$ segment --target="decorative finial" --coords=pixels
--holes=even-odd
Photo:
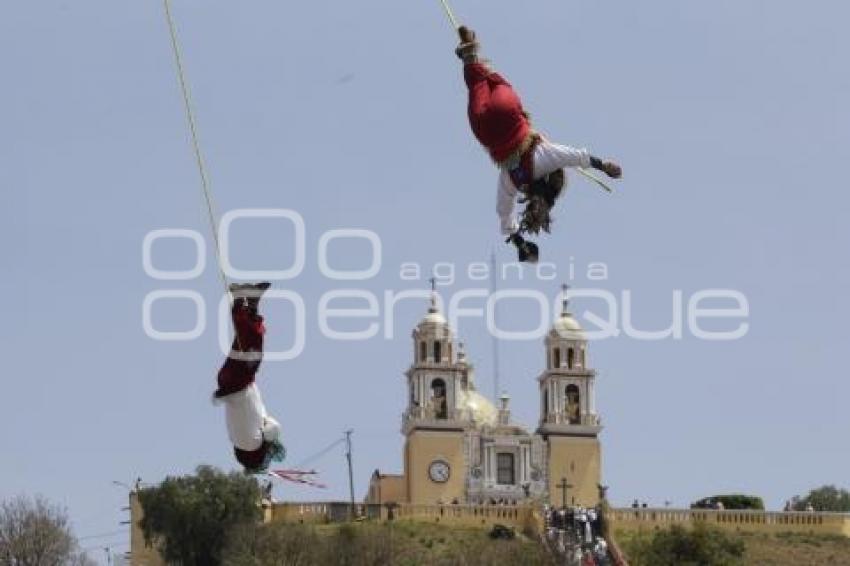
[[[431,285],[431,293],[429,313],[437,313],[439,309],[437,307],[437,294],[436,290],[437,284],[437,279],[434,277],[430,277],[429,281]]]
[[[459,341],[458,346],[458,361],[462,361],[465,360],[466,356],[465,349],[465,344],[463,341]]]
[[[562,300],[562,316],[569,314],[568,307],[568,295],[569,285],[565,283],[562,286],[563,297]]]

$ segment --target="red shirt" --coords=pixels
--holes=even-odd
[[[253,383],[259,366],[263,350],[263,339],[265,332],[263,317],[238,304],[234,304],[232,313],[236,336],[234,340],[233,349],[240,352],[253,352],[258,353],[260,359],[253,360],[241,360],[228,357],[218,375],[218,389],[215,393],[215,397],[222,397],[239,391]]]
[[[481,63],[471,63],[464,66],[464,78],[469,90],[468,114],[472,131],[480,143],[486,147],[494,161],[501,162],[505,160],[516,151],[531,131],[531,125],[524,111],[520,98],[509,83],[500,75]]]

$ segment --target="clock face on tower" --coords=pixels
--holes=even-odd
[[[429,466],[428,471],[430,479],[437,483],[443,483],[447,482],[450,476],[450,466],[445,460],[434,460]]]

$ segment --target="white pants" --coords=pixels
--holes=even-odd
[[[247,451],[253,451],[259,449],[265,441],[273,441],[278,439],[280,434],[280,425],[276,420],[267,414],[260,392],[254,382],[244,389],[226,396],[221,399],[225,406],[226,422],[229,439],[235,447]]]
[[[559,169],[570,167],[579,167],[586,168],[590,167],[590,153],[585,149],[578,149],[553,143],[543,138],[536,146],[532,157],[534,178],[538,179]],[[506,236],[515,233],[519,230],[519,223],[514,213],[518,190],[515,186],[508,171],[502,167],[499,175],[497,194],[497,211],[500,221],[501,233]],[[565,190],[567,180],[565,174]]]

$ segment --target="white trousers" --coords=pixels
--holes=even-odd
[[[544,138],[534,149],[533,158],[533,170],[534,178],[538,179],[559,169],[570,167],[590,168],[590,153],[585,149],[579,149],[552,143]],[[497,193],[497,211],[500,221],[501,233],[506,236],[516,233],[519,229],[519,223],[514,213],[518,190],[511,178],[508,170],[502,168],[499,175]],[[566,189],[567,177],[565,174],[565,184],[564,189]]]
[[[235,447],[247,451],[253,451],[259,449],[265,441],[273,441],[278,439],[280,435],[280,425],[275,419],[268,415],[259,390],[254,382],[244,389],[226,396],[221,399],[225,406],[226,422],[229,439]]]

